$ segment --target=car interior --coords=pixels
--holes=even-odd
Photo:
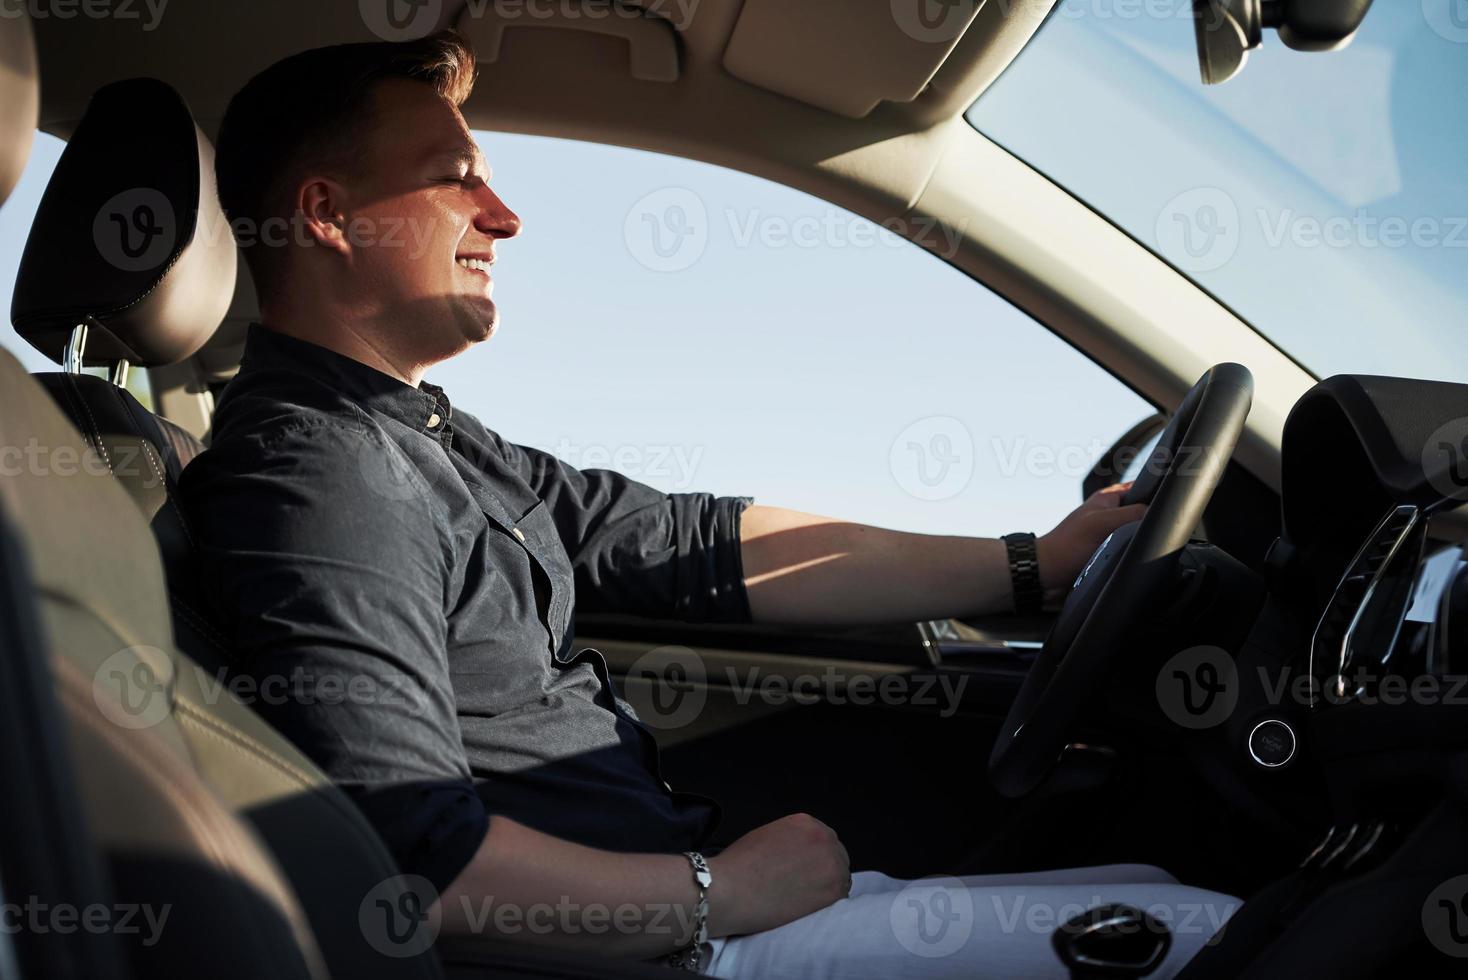
[[[366,820],[312,763],[216,681],[230,654],[199,593],[198,556],[176,492],[181,472],[208,443],[212,407],[237,367],[256,300],[214,190],[212,139],[230,96],[258,70],[304,48],[454,27],[474,44],[481,77],[463,112],[473,130],[544,135],[670,154],[754,174],[874,220],[927,219],[961,231],[949,264],[988,286],[1157,407],[1096,462],[1086,493],[1137,464],[1131,499],[1149,502],[1147,517],[1106,540],[1059,612],[856,628],[699,624],[600,614],[578,617],[577,642],[603,651],[625,697],[645,715],[696,697],[697,718],[659,732],[663,774],[674,787],[726,801],[716,846],[785,813],[806,811],[839,828],[854,865],[908,878],[1141,862],[1245,901],[1224,932],[1185,968],[1185,977],[1455,976],[1468,952],[1468,759],[1468,572],[1464,568],[1468,384],[1358,374],[1318,377],[1182,271],[965,121],[964,114],[1044,28],[1054,0],[954,0],[940,38],[904,23],[900,0],[615,2],[636,16],[578,17],[604,0],[565,0],[532,17],[510,0],[226,4],[172,0],[153,30],[121,32],[109,19],[55,16],[36,4],[0,15],[0,198],[16,187],[38,130],[66,140],[22,250],[10,312],[16,335],[61,368],[34,374],[0,350],[0,631],[0,723],[13,750],[0,755],[11,802],[0,810],[0,897],[82,908],[123,903],[171,910],[165,929],[0,931],[0,975],[20,977],[666,977],[668,970],[480,936],[388,957],[361,923],[363,901],[403,902],[393,860]],[[1198,37],[1204,78],[1223,82],[1266,28],[1304,52],[1334,47],[1369,16],[1368,3],[1310,4],[1282,23],[1284,4],[1220,3],[1231,31]],[[118,209],[171,217],[165,252],[107,248],[96,224]],[[827,696],[887,675],[960,695],[952,709]],[[1073,975],[1143,976],[1151,961],[1091,936],[1090,960],[1056,946]],[[751,700],[743,683],[834,676],[825,696]],[[1223,669],[1227,718],[1196,725],[1195,693],[1208,699]],[[131,370],[148,373],[151,408],[127,389]]]

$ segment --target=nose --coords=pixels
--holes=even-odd
[[[481,184],[476,197],[478,209],[473,222],[476,230],[495,239],[513,238],[520,233],[522,226],[521,220],[487,184]]]

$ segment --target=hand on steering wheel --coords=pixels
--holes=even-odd
[[[1253,376],[1241,364],[1225,363],[1212,367],[1186,395],[1122,504],[1148,503],[1144,516],[1112,533],[1083,568],[1043,648],[1031,668],[1001,730],[988,763],[991,782],[1003,796],[1018,797],[1030,792],[1044,779],[1065,745],[1072,725],[1096,690],[1110,663],[1174,575],[1178,556],[1197,526],[1234,450],[1252,402]]]

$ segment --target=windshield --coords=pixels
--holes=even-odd
[[[1039,35],[967,114],[972,125],[1044,173],[1183,271],[1320,377],[1348,371],[1468,382],[1468,110],[1468,18],[1454,0],[1378,0],[1350,47],[1330,54],[1301,54],[1285,48],[1270,30],[1240,75],[1220,87],[1200,83],[1188,0],[1063,0]]]

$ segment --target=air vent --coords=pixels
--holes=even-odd
[[[1311,644],[1310,670],[1317,683],[1311,690],[1312,706],[1318,706],[1322,694],[1327,703],[1338,703],[1358,695],[1363,671],[1387,664],[1406,611],[1423,546],[1425,526],[1417,506],[1405,505],[1392,508],[1368,537],[1347,568],[1319,619]]]

